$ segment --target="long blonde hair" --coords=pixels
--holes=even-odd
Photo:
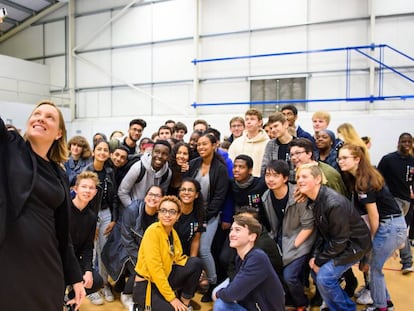
[[[364,142],[358,134],[355,128],[349,123],[344,123],[340,125],[339,125],[337,129],[337,133],[340,134],[341,138],[344,142],[346,144],[350,144],[352,145],[361,147],[367,160],[370,161],[370,157],[368,148]]]

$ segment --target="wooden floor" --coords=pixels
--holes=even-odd
[[[414,311],[414,272],[407,275],[402,275],[401,270],[401,265],[399,262],[399,258],[390,258],[387,262],[384,268],[384,272],[388,288],[393,302],[395,306],[395,311]],[[97,306],[91,304],[86,298],[80,309],[82,311],[126,311],[119,299],[119,295],[116,295],[116,301],[109,303],[105,302],[105,305]],[[194,300],[201,304],[201,311],[210,311],[213,307],[213,303],[200,303],[201,296],[197,294]],[[357,267],[354,267],[354,271],[361,285],[363,284],[362,273],[358,271]],[[362,310],[364,306],[358,305],[358,310]],[[315,307],[310,310],[317,311],[320,309]]]

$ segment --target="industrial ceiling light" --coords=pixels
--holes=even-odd
[[[6,8],[1,8],[0,11],[0,23],[3,23],[4,18],[8,15]]]

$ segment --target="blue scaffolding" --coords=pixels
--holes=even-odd
[[[414,79],[410,77],[393,67],[388,65],[384,61],[384,57],[385,49],[395,53],[414,63],[414,58],[386,44],[373,44],[369,45],[355,46],[313,50],[284,52],[276,53],[248,55],[242,56],[200,59],[195,59],[191,61],[195,66],[200,63],[216,62],[247,59],[271,57],[307,54],[328,53],[346,51],[346,62],[345,66],[346,84],[346,92],[345,97],[335,98],[313,99],[299,99],[281,100],[259,101],[226,102],[206,103],[200,103],[194,102],[191,106],[195,108],[203,106],[216,106],[239,105],[255,105],[307,103],[324,102],[369,102],[389,100],[404,100],[414,98],[414,94],[400,95],[390,95],[386,96],[383,94],[384,80],[384,72],[387,70],[391,71],[404,79],[414,84]],[[367,58],[378,65],[378,95],[372,95],[364,97],[351,97],[350,87],[351,71],[351,52],[354,51]],[[379,48],[379,57],[377,58],[371,55],[367,51],[374,51]]]

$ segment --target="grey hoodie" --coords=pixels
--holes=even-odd
[[[164,191],[166,194],[171,178],[171,171],[168,166],[167,161],[164,165],[159,171],[155,171],[151,166],[152,156],[150,153],[144,153],[139,161],[132,165],[128,172],[123,179],[118,189],[118,194],[119,198],[124,206],[125,207],[129,206],[133,200],[143,200],[146,192],[150,186],[155,185],[159,185]],[[141,181],[137,184],[136,182],[140,173],[141,167],[141,163],[146,168],[146,172]],[[162,177],[168,170],[168,177],[161,185]]]

